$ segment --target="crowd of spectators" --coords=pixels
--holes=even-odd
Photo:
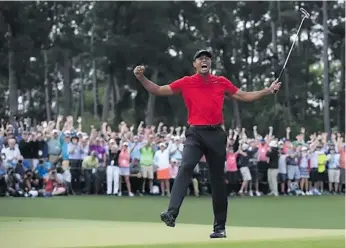
[[[82,120],[80,116],[74,124],[73,116],[58,116],[56,121],[43,122],[35,127],[29,127],[21,122],[2,123],[0,134],[1,157],[0,162],[0,196],[8,196],[27,197],[84,194],[104,194],[121,196],[125,194],[131,197],[138,195],[156,195],[169,196],[182,159],[186,127],[168,127],[161,123],[157,126],[145,126],[142,121],[138,127],[130,126],[124,122],[120,123],[117,130],[113,130],[105,121],[99,131],[92,125],[90,134],[82,131]],[[225,164],[225,182],[230,196],[259,196],[266,194],[275,196],[284,195],[306,195],[339,194],[343,193],[345,182],[345,143],[342,135],[334,132],[329,139],[326,133],[311,134],[308,138],[303,127],[293,140],[290,128],[286,128],[286,137],[278,138],[273,135],[273,128],[269,127],[268,133],[260,136],[255,125],[251,131],[254,137],[249,137],[245,129],[228,129],[228,137]],[[210,193],[207,161],[203,156],[192,174],[191,184],[187,193],[197,196]]]

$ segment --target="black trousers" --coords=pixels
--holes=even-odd
[[[199,126],[197,127],[190,127],[185,131],[186,138],[180,167],[172,189],[168,211],[172,213],[174,217],[177,217],[193,173],[194,168],[204,154],[208,163],[209,167],[211,189],[214,217],[214,231],[224,230],[226,225],[228,203],[224,178],[224,170],[226,155],[226,151],[227,135],[221,127]]]
[[[73,191],[78,192],[82,191],[81,190],[81,179],[80,181],[81,173],[81,160],[74,159],[72,160],[71,158],[70,163],[71,180],[71,184]]]

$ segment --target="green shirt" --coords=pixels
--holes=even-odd
[[[99,162],[97,158],[98,157],[88,156],[86,157],[85,157],[82,163],[83,170],[84,169],[90,169],[97,168],[99,166]]]
[[[153,163],[154,154],[154,150],[150,147],[142,147],[140,151],[141,156],[140,157],[140,164],[143,166],[151,166]]]

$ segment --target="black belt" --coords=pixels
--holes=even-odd
[[[219,129],[223,126],[220,124],[216,124],[218,125],[190,125],[190,127],[198,129]]]

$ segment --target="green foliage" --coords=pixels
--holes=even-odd
[[[199,5],[195,2],[80,2],[58,2],[41,1],[37,2],[4,2],[0,4],[0,55],[0,88],[3,89],[0,99],[9,101],[5,91],[8,87],[8,41],[5,36],[11,26],[15,35],[14,41],[19,94],[29,104],[20,114],[41,113],[34,117],[40,120],[46,118],[45,113],[45,70],[49,71],[47,87],[50,101],[57,105],[53,112],[83,113],[86,124],[99,123],[93,116],[103,117],[113,124],[125,119],[133,124],[145,119],[148,95],[132,74],[133,67],[138,64],[148,65],[147,75],[150,79],[154,67],[159,69],[158,84],[163,85],[183,76],[193,74],[192,57],[197,48],[210,48],[213,52],[218,73],[227,77],[236,85],[247,90],[258,90],[275,78],[270,73],[279,71],[291,45],[290,37],[295,33],[301,19],[298,7],[302,6],[311,12],[312,19],[305,22],[298,43],[294,49],[286,68],[289,82],[283,81],[283,89],[274,97],[267,97],[255,103],[240,103],[226,102],[224,112],[226,125],[233,126],[239,122],[249,130],[256,124],[263,131],[273,125],[276,133],[283,135],[286,126],[290,125],[293,130],[305,126],[312,131],[323,130],[323,110],[313,106],[306,100],[318,102],[323,99],[322,85],[323,79],[322,48],[321,39],[323,39],[321,2],[253,2],[249,1],[227,2],[204,2]],[[331,95],[342,99],[342,84],[345,77],[340,71],[345,67],[344,60],[344,5],[331,1],[328,5],[329,24],[330,74]],[[155,105],[154,122],[163,121],[178,125],[185,125],[187,113],[180,97],[156,98]],[[334,108],[330,113],[332,125],[341,128],[343,124],[335,117],[345,107],[339,99],[336,104],[342,109]],[[273,54],[273,23],[275,27],[278,54]],[[48,62],[44,63],[42,50],[47,48]],[[3,116],[9,105],[5,105],[0,111]],[[29,91],[37,93],[30,98]],[[56,86],[60,91],[56,99]],[[130,96],[136,92],[135,101]],[[241,119],[236,119],[239,111]],[[108,97],[104,100],[106,92]]]

